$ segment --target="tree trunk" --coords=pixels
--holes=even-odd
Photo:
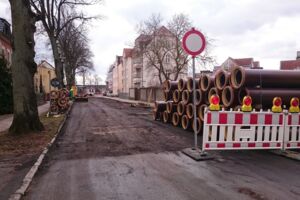
[[[65,68],[66,78],[67,84],[70,89],[73,85],[75,85],[75,80],[73,75],[73,71],[71,67],[67,65]]]
[[[34,131],[39,131],[43,130],[43,126],[39,118],[37,106],[37,100],[34,88],[33,76],[37,70],[37,66],[34,60],[35,55],[34,46],[35,45],[34,38],[34,33],[36,29],[35,24],[36,20],[34,15],[31,11],[29,0],[10,0],[12,17],[13,50],[12,61],[13,94],[14,102],[14,115],[12,124],[9,130],[10,133],[19,134]]]
[[[61,61],[59,52],[57,42],[56,44],[56,39],[52,34],[48,33],[48,37],[49,36],[52,49],[53,53],[54,60],[55,66],[55,71],[56,77],[59,81],[60,83],[60,87],[58,88],[63,88],[64,86],[64,80],[63,82],[64,77],[63,64]]]

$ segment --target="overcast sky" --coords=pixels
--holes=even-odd
[[[297,50],[300,50],[300,0],[290,0],[286,1],[278,0],[199,0],[112,0],[106,0],[103,4],[94,6],[85,10],[92,15],[103,15],[105,19],[92,22],[89,34],[91,48],[94,54],[94,61],[96,72],[104,79],[109,66],[114,61],[116,54],[121,55],[123,48],[130,47],[137,35],[135,28],[138,23],[142,20],[146,20],[152,13],[160,13],[167,22],[174,14],[183,13],[188,15],[192,21],[195,27],[199,27],[209,37],[215,39],[212,53],[216,58],[218,64],[221,64],[228,56],[236,58],[252,57],[260,62],[263,67],[267,69],[279,69],[279,64],[280,60],[295,59]],[[10,13],[8,0],[0,0],[0,17],[8,18],[10,21]],[[41,58],[45,55],[44,50],[46,45],[37,43],[38,49],[37,53],[42,52]]]

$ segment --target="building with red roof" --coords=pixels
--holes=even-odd
[[[258,61],[254,61],[254,59],[252,58],[234,58],[228,57],[220,66],[216,66],[214,69],[214,71],[219,70],[217,69],[222,68],[226,70],[230,70],[233,67],[238,66],[242,66],[246,68],[255,69],[264,69],[260,66],[260,62]]]
[[[297,51],[297,55],[296,60],[289,60],[281,61],[280,64],[280,69],[283,70],[300,70],[300,51]]]

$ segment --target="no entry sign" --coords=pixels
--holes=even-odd
[[[186,52],[194,57],[195,57],[201,53],[205,49],[206,43],[204,35],[199,31],[193,28],[185,34],[182,41],[183,47]]]

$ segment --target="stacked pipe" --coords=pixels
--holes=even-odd
[[[50,93],[50,113],[53,114],[63,113],[68,109],[69,105],[69,91],[65,89],[62,89],[58,90],[52,90]]]
[[[154,106],[153,117],[155,120],[159,120],[165,123],[171,123],[177,127],[181,127],[185,130],[189,130],[192,131],[194,127],[193,122],[194,113],[193,100],[193,78],[188,78],[186,79],[179,79],[179,81],[164,81],[163,87],[164,101],[157,101]],[[197,121],[196,119],[197,127],[197,132],[200,133],[202,129],[203,120],[204,116],[204,110],[207,105],[205,102],[208,102],[208,95],[211,88],[215,86],[214,80],[211,76],[201,75],[201,77],[195,80],[196,84],[195,86],[196,90],[196,99],[195,103],[196,105]],[[204,76],[205,81],[202,83],[201,81]]]
[[[250,96],[252,99],[252,104],[254,108],[258,109],[262,109],[266,110],[271,108],[273,104],[273,99],[276,97],[280,97],[282,100],[282,105],[286,105],[288,108],[290,103],[291,98],[296,97],[300,98],[300,71],[288,70],[273,70],[251,69],[242,67],[232,67],[230,74],[230,87],[229,85],[223,90],[222,97],[223,102],[226,107],[235,107],[242,104],[244,96]]]

